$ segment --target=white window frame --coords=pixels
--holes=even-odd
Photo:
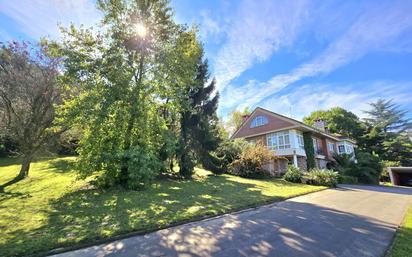
[[[315,154],[319,153],[318,152],[318,148],[317,139],[316,138],[312,138],[313,145]]]
[[[302,134],[297,134],[297,140],[299,148],[304,149],[304,139]]]
[[[329,152],[334,153],[335,153],[335,144],[330,142],[326,143],[328,144],[328,148]]]
[[[291,147],[291,140],[289,131],[283,131],[281,132],[271,133],[266,136],[267,142],[267,146],[269,150],[277,150],[290,149]]]
[[[256,116],[252,121],[250,125],[250,128],[253,128],[261,126],[268,124],[268,118],[266,116],[258,115],[260,116]]]

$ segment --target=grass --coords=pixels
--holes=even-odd
[[[412,252],[412,205],[411,205],[406,215],[403,223],[401,227],[397,232],[396,236],[388,255],[390,257],[404,257],[411,256]]]
[[[324,187],[290,183],[280,179],[267,179],[263,180],[247,179],[228,175],[211,176],[210,172],[197,168],[195,178],[189,181],[179,181],[164,179],[158,181],[144,191],[129,191],[118,189],[104,191],[91,188],[86,181],[76,180],[76,173],[73,169],[74,157],[41,160],[33,163],[28,178],[7,188],[5,193],[0,194],[0,252],[2,256],[17,256],[44,252],[55,248],[87,243],[135,231],[147,231],[165,227],[171,224],[192,220],[207,216],[212,216],[280,200],[323,189]],[[12,179],[20,168],[15,159],[1,159],[0,164],[0,184]]]

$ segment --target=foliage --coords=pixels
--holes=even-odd
[[[322,169],[313,169],[308,172],[305,172],[303,177],[302,180],[303,181],[308,184],[313,185],[320,185],[324,186],[335,187],[336,186],[338,182],[339,174],[336,172],[332,170]]]
[[[408,135],[405,133],[393,134],[392,133],[388,135],[386,140],[382,142],[383,149],[382,158],[385,160],[389,160],[393,162],[397,162],[403,166],[412,166],[412,143],[409,139]]]
[[[394,104],[391,100],[378,99],[375,103],[370,103],[371,109],[364,112],[369,116],[364,119],[368,130],[362,139],[362,146],[363,150],[377,155],[381,160],[388,161],[399,161],[403,165],[407,166],[412,164],[412,145],[409,139],[406,131],[412,127],[412,119],[407,118],[407,111],[401,109],[399,105]]]
[[[229,175],[211,176],[209,171],[197,169],[193,180],[188,181],[160,180],[143,191],[128,191],[117,187],[109,190],[92,189],[86,180],[76,180],[77,173],[74,169],[76,158],[57,158],[59,159],[40,160],[33,163],[30,177],[7,188],[5,194],[0,195],[0,252],[2,256],[24,256],[66,246],[76,246],[80,243],[96,243],[96,240],[104,239],[134,231],[148,231],[161,228],[173,224],[230,212],[271,202],[283,200],[290,197],[323,189],[323,187],[295,184],[279,179],[247,179]],[[0,159],[0,183],[7,181],[18,173],[19,168],[17,159]],[[29,181],[34,179],[36,183]]]
[[[229,120],[227,121],[227,125],[232,134],[238,130],[242,124],[246,115],[250,115],[251,113],[251,112],[248,107],[246,107],[242,110],[240,110],[234,109],[229,115]]]
[[[95,30],[71,27],[64,30],[65,36],[61,44],[55,44],[56,55],[64,56],[65,82],[71,85],[71,95],[77,95],[74,99],[65,101],[65,106],[59,110],[66,122],[82,130],[83,135],[79,142],[79,171],[82,178],[98,173],[100,186],[120,185],[126,188],[138,189],[149,185],[160,171],[173,170],[173,160],[177,159],[183,176],[190,177],[196,162],[208,162],[209,152],[217,147],[217,134],[215,113],[218,96],[211,97],[215,83],[205,86],[208,77],[207,64],[203,57],[203,50],[196,36],[196,30],[177,25],[174,21],[168,1],[163,0],[147,1],[99,1],[98,5],[103,14],[102,23],[105,29]]]
[[[61,103],[61,89],[59,85],[59,71],[60,59],[51,57],[49,48],[47,44],[33,45],[26,42],[21,42],[13,41],[6,44],[0,43],[0,113],[1,117],[0,130],[3,130],[10,140],[17,143],[19,152],[23,155],[21,171],[14,180],[9,182],[12,183],[28,176],[31,161],[34,155],[62,129],[55,125],[55,110],[54,106]]]
[[[287,172],[284,174],[283,179],[285,179],[287,181],[295,183],[301,183],[303,175],[303,172],[298,168],[293,165],[288,165]]]
[[[267,171],[264,169],[264,165],[273,158],[273,153],[269,150],[264,145],[260,144],[255,145],[249,144],[242,152],[239,159],[232,162],[229,166],[229,173],[233,174],[238,176],[251,178],[256,177],[261,177],[267,175]]]
[[[356,157],[357,162],[356,163],[350,155],[343,155],[334,157],[337,163],[336,169],[338,170],[341,175],[356,177],[359,183],[372,184],[377,184],[379,180],[380,175],[382,168],[382,166],[378,157],[369,153],[363,152],[357,152]]]
[[[377,127],[382,128],[384,132],[403,132],[408,129],[412,128],[412,119],[406,117],[408,111],[400,109],[400,106],[396,104],[391,100],[379,99],[375,102],[370,103],[371,109],[364,112],[369,116],[364,119],[366,123],[373,127]]]
[[[363,133],[364,128],[359,118],[353,113],[342,108],[338,107],[335,107],[325,111],[323,110],[314,111],[308,116],[303,118],[304,123],[309,125],[313,125],[317,119],[321,119],[325,121],[328,129],[332,133],[336,133],[353,138],[358,139]]]
[[[207,61],[203,60],[202,55],[197,56],[198,60],[196,72],[194,78],[194,82],[190,83],[184,87],[183,95],[187,96],[180,99],[181,110],[180,115],[180,134],[178,158],[180,170],[180,175],[188,179],[192,176],[194,165],[194,161],[197,160],[205,166],[211,169],[216,173],[220,173],[219,160],[209,153],[216,150],[220,142],[219,134],[218,119],[216,113],[219,95],[218,93],[212,97],[215,87],[215,81],[208,83],[209,78]],[[193,40],[196,40],[193,34]]]
[[[380,176],[380,181],[387,182],[391,181],[390,180],[389,173],[387,168],[390,167],[397,167],[401,166],[401,163],[398,161],[381,161],[382,170]]]
[[[358,184],[358,178],[353,176],[351,176],[339,175],[339,183],[346,184]]]
[[[18,147],[17,142],[8,136],[0,136],[0,157],[7,157],[13,155],[18,152]]]
[[[306,155],[307,169],[308,170],[315,168],[315,158],[314,147],[312,137],[312,133],[310,132],[304,132],[303,135],[304,143],[304,147]]]
[[[401,226],[398,230],[395,237],[392,245],[387,256],[390,257],[401,257],[410,256],[410,255],[412,251],[412,205],[411,205],[408,210]]]
[[[242,139],[232,139],[228,140],[224,140],[215,151],[215,155],[221,160],[222,167],[226,172],[228,167],[233,161],[240,159],[243,150],[247,148],[249,143],[246,140]]]

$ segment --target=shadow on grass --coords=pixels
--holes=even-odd
[[[41,227],[27,231],[23,230],[13,230],[3,245],[0,245],[0,250],[5,256],[12,255],[26,255],[83,242],[93,242],[97,240],[135,231],[149,231],[168,226],[172,224],[207,216],[212,216],[243,208],[283,199],[280,197],[266,196],[261,193],[261,189],[253,184],[231,181],[230,177],[220,176],[216,177],[205,177],[200,181],[193,180],[189,181],[180,181],[164,180],[143,191],[110,190],[106,191],[98,190],[82,190],[67,194],[62,197],[51,202],[51,210],[43,210],[48,219]],[[73,163],[64,161],[58,161],[53,164],[57,169],[71,169]]]
[[[75,168],[76,163],[75,159],[71,159],[65,158],[63,159],[55,159],[49,162],[50,171],[52,172],[61,173],[72,172],[74,171],[76,167]]]

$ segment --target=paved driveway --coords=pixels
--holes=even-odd
[[[392,188],[361,186],[342,186],[340,188],[327,190],[295,198],[282,202],[242,212],[162,230],[142,236],[138,236],[105,244],[58,255],[59,257],[112,256],[351,256],[382,256],[388,247],[397,227],[401,222],[408,206],[412,201],[412,189],[404,188]]]

